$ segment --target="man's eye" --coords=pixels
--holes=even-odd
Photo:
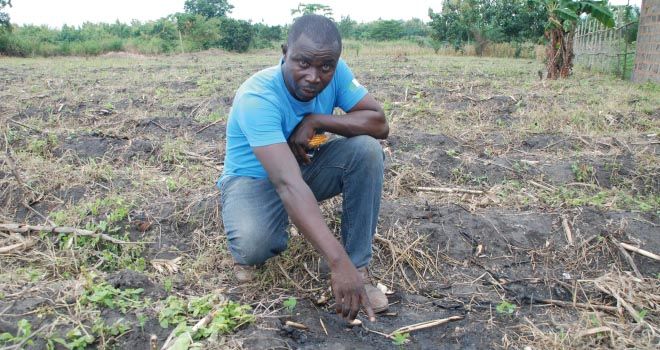
[[[300,60],[299,63],[300,66],[304,68],[307,68],[309,66],[309,62],[302,60]]]
[[[331,70],[333,68],[330,65],[326,64],[322,66],[322,70],[325,72],[327,72]]]

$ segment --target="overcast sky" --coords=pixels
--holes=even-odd
[[[59,27],[64,24],[79,25],[85,22],[113,22],[117,20],[128,23],[134,18],[141,21],[154,20],[178,12],[183,12],[184,0],[12,0],[13,8],[7,9],[13,24],[45,24],[51,27]],[[429,7],[439,12],[443,0],[415,0],[395,1],[373,0],[228,0],[235,6],[229,17],[274,25],[291,23],[291,9],[296,8],[299,3],[321,3],[331,7],[336,20],[348,15],[359,22],[366,22],[380,19],[404,19],[419,18],[425,21],[429,20],[427,14]],[[611,4],[626,4],[628,0],[610,0]],[[630,0],[631,4],[640,6],[642,0]]]

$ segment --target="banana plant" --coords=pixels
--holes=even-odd
[[[567,0],[538,0],[544,2],[547,6],[549,17],[548,22],[546,26],[545,35],[548,40],[548,45],[546,49],[547,65],[547,79],[566,78],[571,74],[574,56],[573,45],[575,30],[580,19],[583,14],[589,15],[607,27],[612,28],[615,24],[615,18],[613,13],[609,8],[607,0],[587,0],[583,1]]]

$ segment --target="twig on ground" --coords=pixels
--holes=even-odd
[[[393,336],[395,334],[409,333],[413,331],[429,328],[455,321],[461,320],[465,317],[461,316],[452,316],[447,318],[430,321],[424,322],[402,327],[390,333],[390,336]]]
[[[660,256],[651,252],[641,249],[626,243],[622,242],[618,243],[625,249],[639,254],[655,260],[660,262]]]
[[[561,215],[561,221],[562,225],[566,238],[567,241],[569,245],[573,245],[573,232],[572,230],[569,222],[567,216],[563,215]]]
[[[70,227],[58,226],[30,225],[25,225],[13,223],[0,223],[0,230],[18,233],[24,233],[32,231],[45,232],[69,234],[73,234],[79,236],[87,236],[99,238],[109,241],[116,244],[143,244],[147,242],[130,242],[121,240],[102,233]]]
[[[606,332],[612,332],[612,328],[605,326],[600,326],[602,327],[597,327],[593,328],[583,331],[578,334],[578,337],[584,337]]]
[[[15,244],[3,247],[0,247],[0,254],[4,254],[9,253],[15,250],[21,250],[26,249],[34,245],[35,245],[36,241],[29,239],[25,240],[25,241]]]
[[[554,191],[554,188],[553,188],[548,185],[543,184],[530,180],[527,182],[534,186],[550,192]]]
[[[325,325],[322,319],[323,318],[319,318],[320,324],[326,336],[328,335],[328,333]]]
[[[225,120],[222,119],[220,119],[207,125],[203,127],[196,131],[196,134],[198,134],[210,127],[215,125]]]
[[[480,190],[467,189],[461,188],[456,188],[434,187],[413,187],[414,190],[421,191],[435,192],[446,193],[457,193],[480,194],[484,194],[484,191]]]
[[[307,330],[309,329],[306,325],[288,320],[285,323],[285,325],[296,329],[303,330]]]
[[[536,299],[534,300],[543,303],[550,304],[562,307],[575,307],[579,308],[599,310],[614,313],[618,313],[619,309],[615,307],[611,306],[602,305],[594,304],[576,303],[557,300],[547,299]]]
[[[615,244],[621,253],[621,254],[625,259],[631,267],[638,278],[643,278],[643,277],[637,267],[633,259],[630,255],[621,244],[618,240],[615,239],[610,237],[611,241]]]

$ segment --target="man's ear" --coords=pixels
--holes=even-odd
[[[281,45],[282,53],[284,55],[286,55],[288,48],[287,44],[286,43]]]

